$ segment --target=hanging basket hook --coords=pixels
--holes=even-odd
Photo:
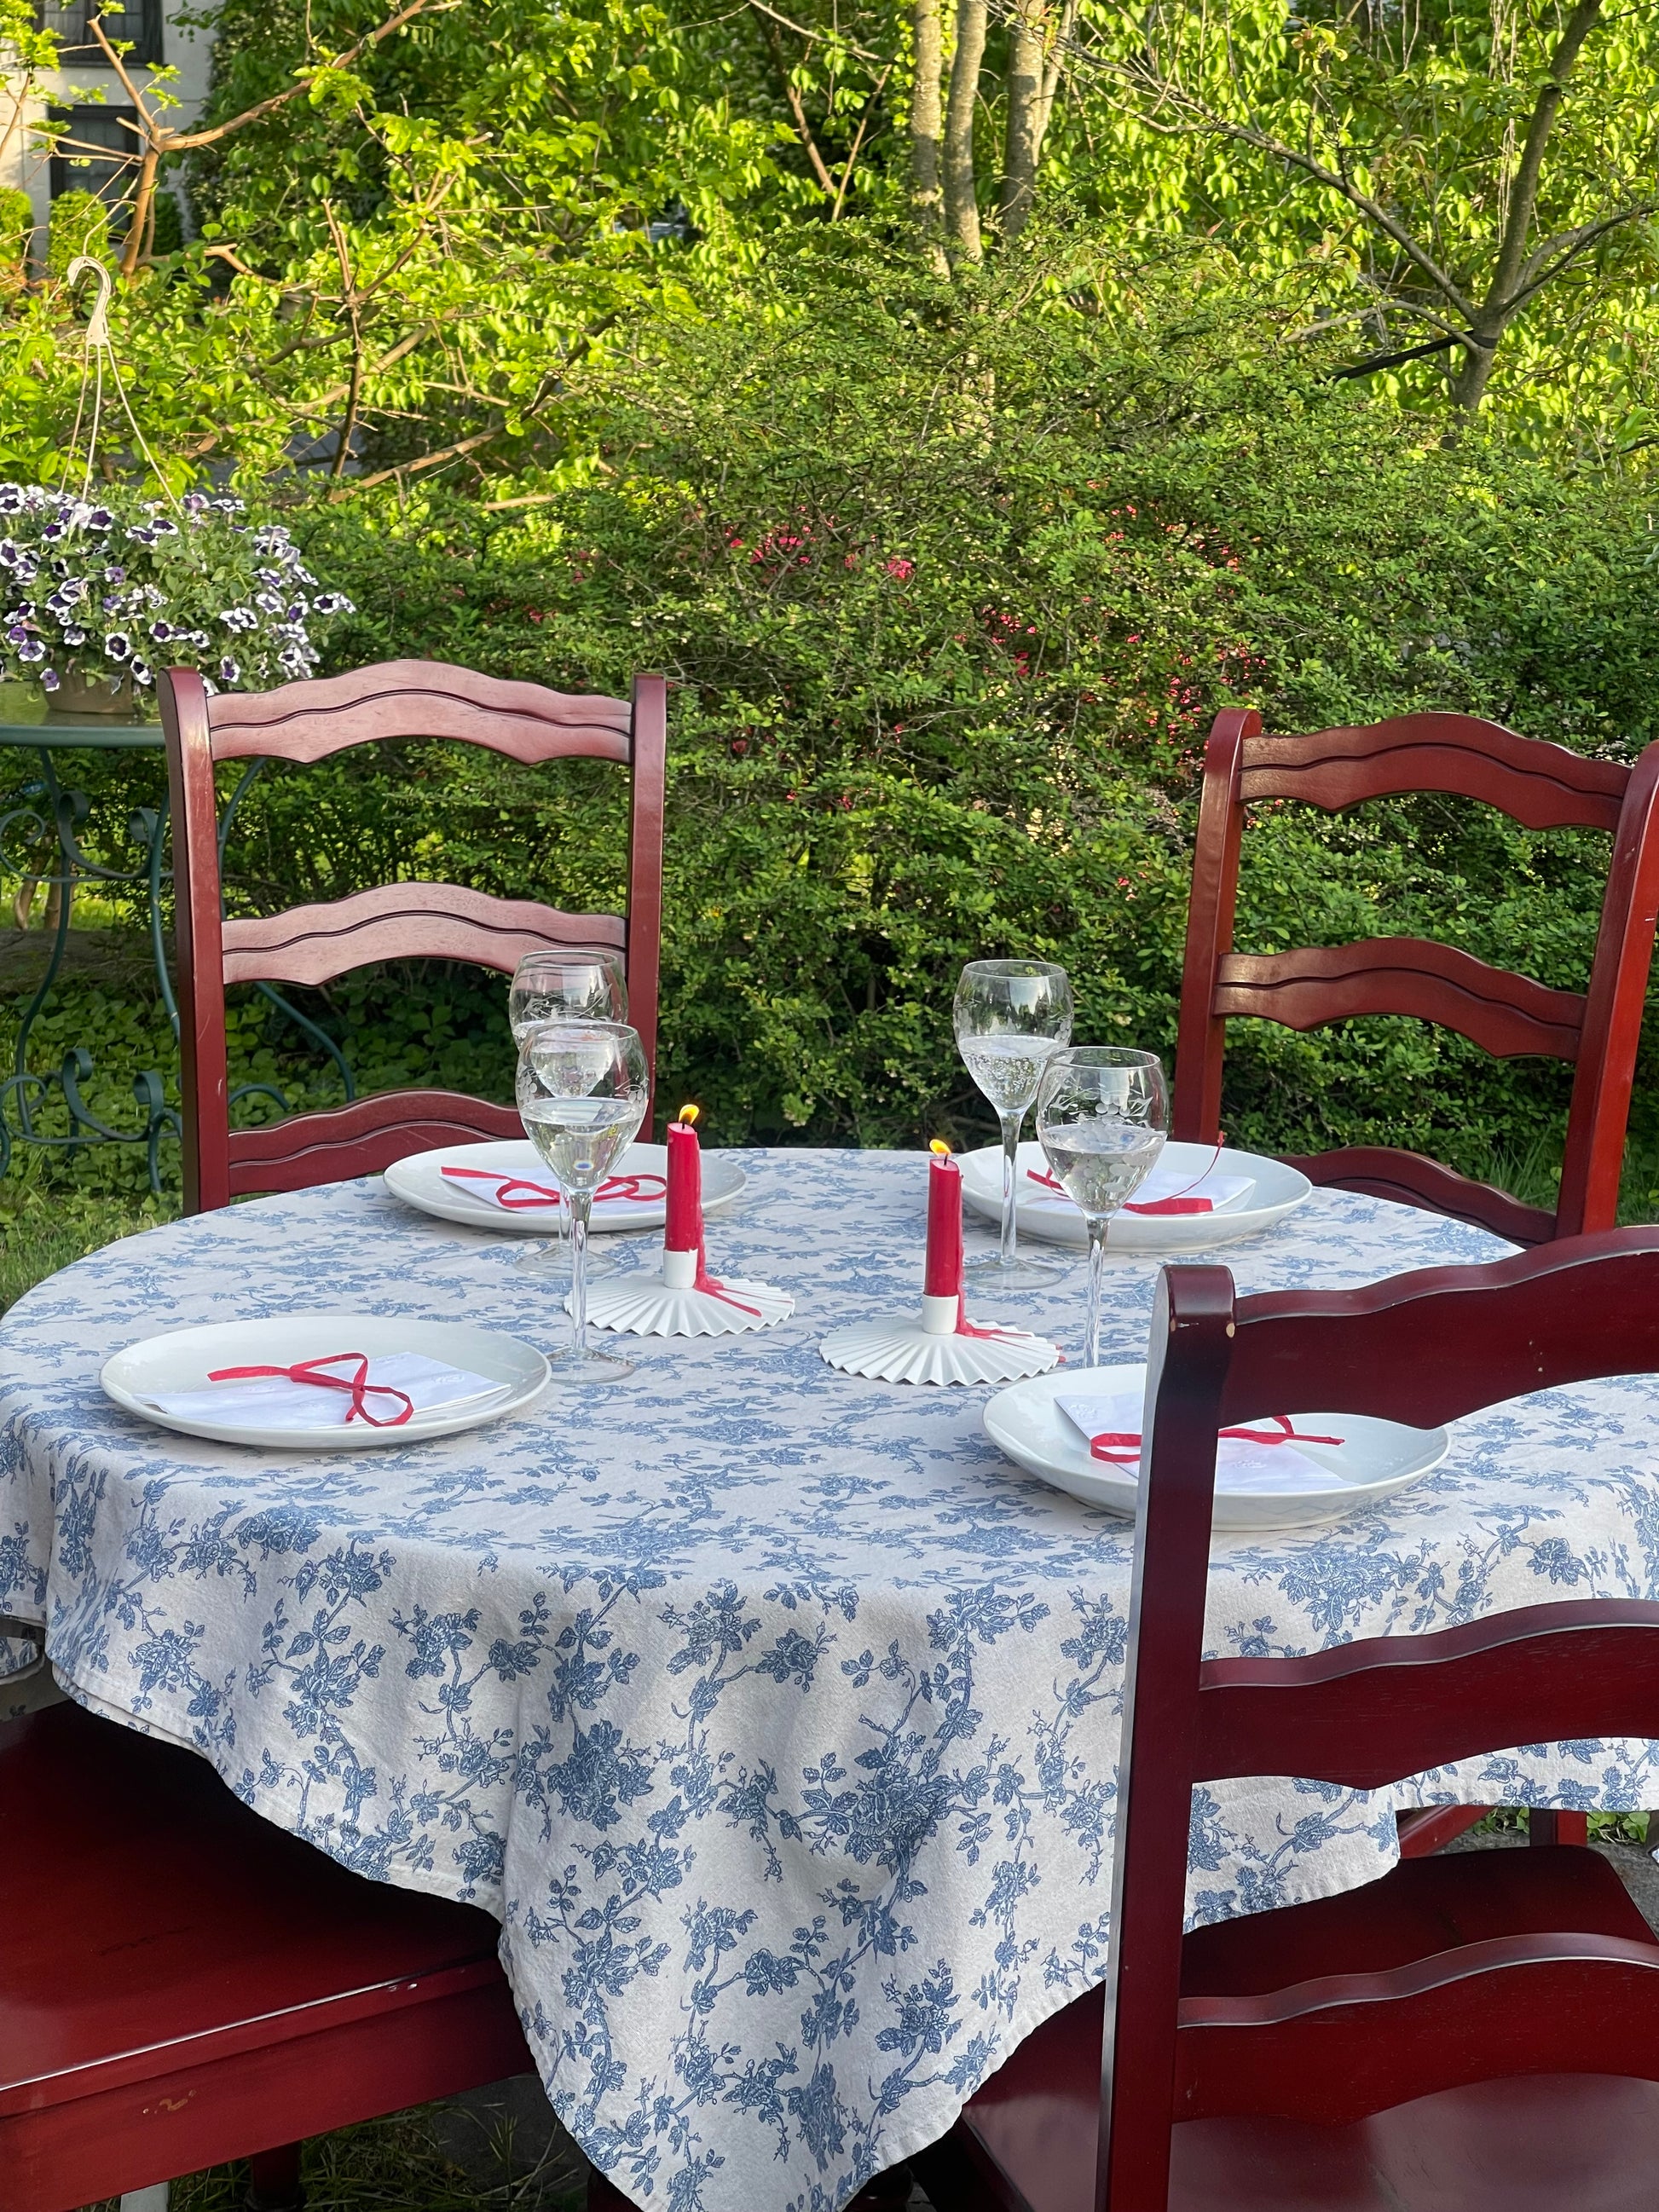
[[[73,258],[68,265],[64,278],[73,294],[83,276],[91,275],[95,282],[96,294],[84,337],[88,350],[101,348],[107,352],[112,346],[108,324],[108,309],[112,290],[112,279],[107,265],[93,256],[82,254]]]

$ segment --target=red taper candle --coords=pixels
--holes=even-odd
[[[928,1192],[927,1239],[924,1295],[932,1297],[957,1298],[963,1288],[963,1264],[962,1177],[948,1146],[937,1139],[932,1143]]]
[[[664,1244],[665,1250],[701,1252],[703,1237],[700,1146],[694,1125],[700,1110],[694,1105],[684,1106],[667,1130],[666,1211]]]

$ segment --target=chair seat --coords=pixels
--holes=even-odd
[[[1279,2118],[1206,2118],[1175,2127],[1170,2212],[1659,2212],[1659,2085],[1600,2075],[1539,2075],[1440,2092],[1341,2128]],[[1659,1948],[1612,1866],[1593,1850],[1542,1847],[1404,1862],[1382,1880],[1336,1897],[1218,1923],[1188,1936],[1183,1951],[1182,1997],[1247,1996],[1334,1974],[1379,1972],[1497,1935],[1568,1933],[1614,1936]],[[961,2126],[1000,2197],[1030,2212],[1092,2212],[1099,2110],[1103,1993],[1096,1988],[1032,2033],[969,2103]]]
[[[203,1759],[63,1704],[0,1729],[0,2212],[48,2212],[134,2187],[523,2069],[530,2063],[497,1954],[498,1925],[483,1910],[368,1881],[260,1818],[236,1799]],[[100,2147],[137,2130],[153,2148],[149,2171],[110,2171]]]

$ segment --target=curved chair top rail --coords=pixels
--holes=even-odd
[[[1614,830],[1630,773],[1620,763],[1594,759],[1545,740],[1526,738],[1482,718],[1424,712],[1371,725],[1334,728],[1304,736],[1244,736],[1238,795],[1247,802],[1288,797],[1331,812],[1373,799],[1431,790],[1488,802],[1529,829],[1575,826]]]
[[[481,744],[527,765],[566,757],[602,757],[626,763],[631,759],[633,711],[629,702],[606,697],[562,694],[530,682],[504,680],[433,660],[404,659],[319,679],[288,684],[270,693],[199,694],[215,760],[264,756],[310,763],[361,744],[396,740],[453,739]],[[176,678],[182,715],[200,678],[179,671]]]

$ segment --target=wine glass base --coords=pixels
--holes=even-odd
[[[964,1282],[976,1291],[1046,1288],[1066,1278],[1075,1263],[1073,1260],[1031,1256],[1021,1251],[1011,1264],[1004,1266],[999,1253],[975,1255],[963,1261]]]
[[[617,1382],[633,1372],[635,1363],[624,1356],[589,1347],[579,1351],[570,1346],[547,1355],[556,1382],[575,1385],[602,1385]]]
[[[558,1267],[568,1285],[571,1266],[569,1242],[555,1238],[528,1243],[518,1255],[514,1264],[521,1267]],[[611,1255],[598,1252],[591,1242],[588,1248],[586,1273],[590,1280],[617,1273],[618,1262]]]

